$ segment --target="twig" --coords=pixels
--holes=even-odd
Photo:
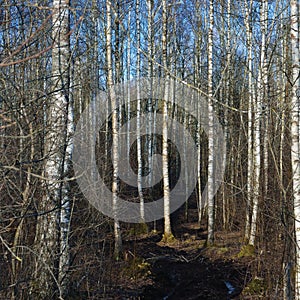
[[[15,254],[4,240],[0,234],[0,239],[3,244],[8,250],[12,255],[12,256],[18,260],[18,261],[22,262],[22,259]]]

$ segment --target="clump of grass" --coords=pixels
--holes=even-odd
[[[255,249],[253,245],[247,244],[249,245],[244,245],[240,251],[237,256],[239,257],[237,258],[248,257],[254,257],[255,255]]]
[[[177,241],[173,234],[163,234],[161,241],[161,243],[168,244],[173,244],[177,242]]]
[[[264,279],[263,278],[255,277],[255,278],[251,280],[245,288],[243,292],[244,295],[258,295],[263,296],[264,293],[267,289],[267,285]]]
[[[230,250],[226,247],[222,247],[218,248],[217,252],[220,254],[223,254],[228,252]]]
[[[134,258],[127,262],[127,263],[124,267],[122,273],[126,276],[133,280],[143,279],[150,275],[151,275],[151,265],[142,258],[138,257],[134,257]]]

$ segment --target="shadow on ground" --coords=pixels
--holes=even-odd
[[[199,299],[207,299],[211,300],[216,299],[220,300],[233,299],[239,299],[239,295],[245,283],[246,269],[229,258],[225,261],[212,257],[207,258],[204,254],[207,248],[203,247],[202,239],[196,237],[192,240],[182,240],[170,245],[164,245],[159,242],[160,238],[158,235],[139,240],[135,240],[136,255],[143,257],[144,261],[150,264],[152,283],[143,287],[143,291],[138,297],[129,299],[143,299],[147,300],[162,299],[186,300]],[[233,289],[228,288],[228,283]],[[130,242],[126,245],[131,247]]]

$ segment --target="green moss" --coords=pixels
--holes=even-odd
[[[133,227],[128,231],[128,235],[130,236],[134,236],[139,235],[148,234],[149,230],[148,232],[148,227],[146,223],[136,223],[138,224],[133,224]]]
[[[230,250],[226,247],[221,247],[217,249],[217,251],[219,254],[223,254],[228,252]]]
[[[249,245],[244,245],[240,251],[237,256],[239,257],[237,258],[248,257],[254,257],[255,255],[255,249],[253,245],[251,245],[247,244]]]
[[[205,249],[205,253],[212,257],[220,257],[225,260],[226,258],[227,257],[223,255],[229,251],[229,250],[227,247],[214,245],[207,246],[206,244]]]
[[[243,292],[244,295],[263,295],[264,293],[267,289],[267,285],[263,278],[255,277],[253,280],[248,283]]]
[[[151,265],[142,258],[138,257],[134,257],[132,260],[128,261],[122,272],[123,274],[133,280],[143,279],[151,274]]]
[[[173,244],[177,242],[177,241],[173,234],[172,233],[170,234],[163,234],[161,241],[162,243],[167,244]]]

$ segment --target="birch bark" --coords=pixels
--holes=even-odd
[[[252,215],[250,233],[249,241],[249,245],[255,245],[255,241],[257,228],[257,223],[259,204],[259,200],[261,185],[261,178],[260,174],[261,166],[261,134],[262,108],[262,104],[265,93],[264,70],[265,66],[266,44],[266,30],[267,16],[268,4],[267,0],[263,0],[261,3],[260,14],[261,38],[260,64],[258,78],[258,86],[257,99],[253,106],[254,110],[253,135],[253,200]]]
[[[247,177],[247,193],[246,214],[245,237],[245,241],[248,242],[250,237],[251,216],[251,212],[253,191],[253,141],[252,137],[253,129],[253,78],[252,55],[252,32],[251,13],[253,4],[253,0],[251,0],[246,8],[246,22],[247,48],[247,59],[248,71],[247,69],[248,77],[248,124],[247,129],[248,137],[247,135],[248,143],[248,154]]]
[[[69,265],[69,253],[68,238],[70,227],[70,199],[69,188],[67,179],[69,171],[72,152],[73,116],[72,104],[69,95],[69,53],[70,49],[69,38],[69,0],[53,0],[53,13],[52,20],[53,24],[52,35],[53,44],[52,57],[52,88],[53,92],[47,116],[47,129],[45,139],[45,155],[47,158],[44,168],[44,177],[48,179],[45,185],[45,192],[41,202],[38,206],[40,214],[37,221],[35,240],[36,249],[38,258],[35,263],[34,279],[35,283],[30,291],[32,299],[48,299],[53,298],[57,289],[59,293],[59,297],[63,298],[68,292],[67,272]],[[55,270],[58,262],[58,272]],[[56,229],[59,224],[59,230]]]
[[[164,70],[163,72],[165,76],[165,88],[164,92],[163,113],[163,130],[162,153],[162,162],[163,174],[164,208],[164,235],[163,239],[167,242],[173,236],[171,228],[170,213],[170,195],[169,182],[168,159],[168,109],[166,101],[168,98],[168,94],[169,84],[167,70],[168,65],[167,62],[167,4],[166,0],[162,0],[162,53],[162,58]]]
[[[118,120],[117,101],[116,96],[113,90],[113,81],[112,58],[112,25],[111,6],[111,2],[108,0],[106,3],[106,20],[107,24],[106,31],[106,49],[107,71],[107,75],[108,99],[111,103],[112,115],[112,163],[113,167],[112,186],[113,208],[116,212],[117,209],[118,197],[118,172],[119,174],[118,165],[119,154],[118,135]],[[120,257],[122,247],[122,243],[120,226],[119,222],[116,218],[114,221],[114,231],[115,243],[114,256],[117,261]]]
[[[143,224],[145,220],[144,201],[142,186],[142,167],[143,169],[142,160],[142,153],[141,130],[141,110],[140,87],[139,81],[140,75],[140,39],[140,1],[138,0],[136,2],[136,20],[137,42],[137,63],[136,61],[137,74],[136,74],[138,82],[137,87],[137,116],[136,120],[137,124],[137,155],[138,169],[137,180],[138,192],[140,204],[140,213],[141,221]]]
[[[290,35],[291,41],[292,63],[292,83],[291,106],[291,154],[293,177],[293,187],[294,209],[295,231],[295,244],[296,248],[295,255],[295,298],[296,300],[300,299],[300,164],[299,157],[300,153],[299,136],[299,100],[297,96],[297,92],[299,93],[300,84],[299,71],[300,70],[299,63],[299,4],[297,0],[290,0],[291,14],[291,22]]]
[[[208,145],[208,193],[207,197],[208,203],[208,231],[207,244],[214,244],[214,230],[215,216],[214,211],[215,207],[213,190],[214,190],[214,142],[214,117],[212,97],[213,97],[213,38],[214,16],[214,0],[210,0],[209,5],[209,23],[208,46],[208,116],[209,120]]]

